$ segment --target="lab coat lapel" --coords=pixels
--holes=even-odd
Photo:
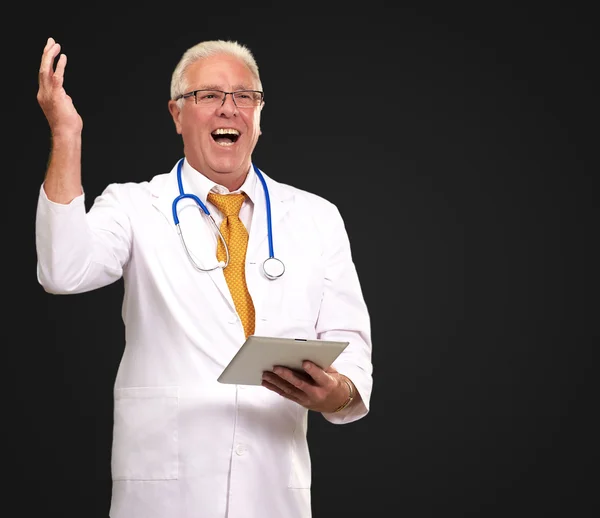
[[[248,288],[253,300],[257,313],[257,334],[265,332],[261,327],[265,318],[265,309],[270,303],[270,293],[272,296],[273,283],[277,284],[279,281],[268,280],[263,271],[263,263],[269,256],[268,233],[266,199],[260,181],[257,185],[247,255],[247,265],[246,276]],[[286,238],[286,233],[283,223],[288,212],[293,202],[291,191],[286,189],[278,183],[263,175],[267,184],[271,206],[271,218],[274,253],[276,257],[281,257],[281,245]]]
[[[256,190],[256,199],[253,214],[248,246],[247,256],[250,261],[262,264],[269,254],[267,212],[266,197],[260,181],[258,180]],[[279,226],[291,206],[291,194],[284,189],[276,182],[271,179],[263,173],[268,188],[271,207],[271,214],[272,236],[275,253],[277,256],[277,238],[282,239],[282,231]]]
[[[265,314],[264,309],[269,297],[269,283],[274,282],[266,279],[262,269],[262,264],[269,256],[267,213],[266,199],[262,183],[258,179],[255,191],[254,207],[247,251],[246,272],[247,285],[255,306],[257,318],[256,326],[256,333],[260,334],[265,332],[261,327]],[[272,233],[275,256],[277,256],[279,240],[284,239],[284,230],[281,224],[291,205],[291,195],[276,182],[270,179],[263,173],[268,188],[271,207],[271,215]]]
[[[215,256],[216,252],[215,237],[216,231],[195,201],[189,198],[184,198],[176,205],[180,228],[184,234],[186,244],[191,254],[197,258],[198,264],[215,264],[216,260]],[[169,222],[175,234],[177,234],[177,229],[174,221],[172,204],[179,193],[177,178],[177,167],[175,166],[170,173],[152,181],[150,185],[153,206],[161,212]],[[236,310],[221,267],[208,272],[195,272],[199,275],[208,275],[230,305],[231,309]],[[183,246],[179,242],[181,253],[186,254]],[[178,234],[176,240],[180,240]]]

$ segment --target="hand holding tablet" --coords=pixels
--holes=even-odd
[[[269,337],[251,335],[244,343],[218,378],[219,382],[227,384],[261,385],[263,372],[272,370],[274,366],[279,365],[303,372],[302,364],[306,359],[325,369],[330,366],[350,342],[342,341],[332,341],[316,339],[308,339]]]

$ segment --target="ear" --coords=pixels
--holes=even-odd
[[[263,101],[259,108],[259,114],[261,114],[263,108],[265,103],[264,100]],[[262,130],[259,124],[259,136],[262,135]]]
[[[181,111],[176,101],[172,100],[169,100],[168,105],[169,112],[170,112],[172,117],[178,134],[181,134],[181,130],[180,115]]]

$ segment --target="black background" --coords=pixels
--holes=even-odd
[[[60,42],[69,59],[64,84],[84,119],[83,179],[88,207],[108,182],[140,181],[170,170],[183,151],[167,109],[171,72],[185,49],[203,39],[237,39],[252,48],[260,66],[266,101],[254,162],[272,177],[321,194],[337,204],[344,215],[372,319],[374,383],[370,414],[360,422],[337,427],[312,414],[309,433],[313,458],[314,517],[383,515],[417,518],[456,516],[592,516],[598,513],[595,439],[591,427],[598,409],[592,390],[595,367],[591,354],[599,339],[591,243],[597,240],[598,205],[593,188],[592,146],[597,143],[594,70],[598,67],[592,14],[580,8],[512,8],[486,2],[486,8],[391,8],[371,2],[356,7],[295,4],[282,9],[193,2],[116,8],[97,3],[64,8],[17,5],[5,20],[17,32],[5,32],[3,75],[4,127],[4,218],[5,310],[3,431],[9,489],[3,505],[17,505],[14,516],[107,517],[110,498],[110,452],[112,433],[112,386],[123,346],[120,282],[92,293],[68,297],[47,295],[36,281],[34,212],[49,150],[49,129],[36,101],[38,64],[48,35]]]

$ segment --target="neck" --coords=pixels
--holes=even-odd
[[[238,190],[242,186],[245,181],[247,177],[248,171],[242,174],[236,173],[219,173],[212,177],[209,177],[211,180],[225,187],[232,192]]]
[[[210,180],[220,185],[225,187],[231,192],[238,190],[244,183],[251,168],[251,164],[248,165],[233,171],[217,171],[205,165],[200,165],[195,163],[188,159],[188,162],[194,170],[198,172]]]

